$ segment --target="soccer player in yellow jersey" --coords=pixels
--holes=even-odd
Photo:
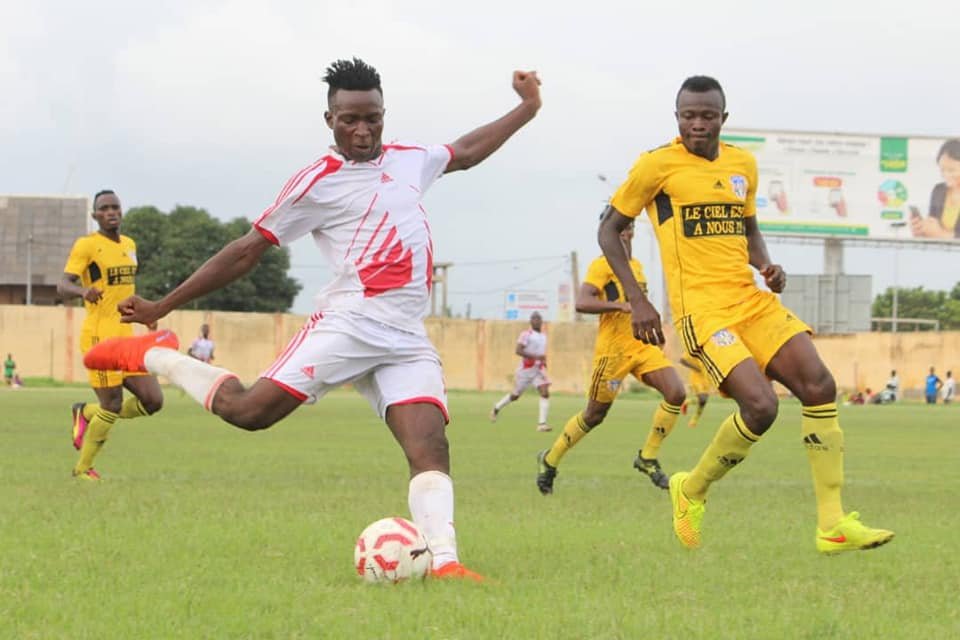
[[[132,239],[120,234],[122,212],[119,198],[113,191],[105,190],[95,194],[93,217],[99,225],[98,231],[77,239],[69,255],[58,290],[62,298],[82,297],[87,313],[80,336],[80,348],[83,353],[106,338],[133,335],[132,326],[121,322],[118,307],[120,301],[134,294],[137,268],[136,245]],[[76,403],[73,407],[73,444],[81,453],[73,472],[74,476],[87,480],[98,480],[100,476],[93,468],[93,462],[106,440],[110,430],[118,418],[134,418],[155,413],[162,407],[163,396],[156,377],[148,374],[89,370],[89,380],[100,404]],[[133,394],[124,401],[123,394],[124,387]]]
[[[605,257],[601,256],[591,263],[577,296],[576,311],[601,315],[595,347],[594,366],[589,387],[586,409],[569,418],[562,433],[549,449],[539,452],[537,486],[543,495],[551,494],[560,459],[589,432],[602,423],[622,386],[625,377],[630,374],[662,393],[663,399],[654,414],[649,434],[632,465],[650,478],[654,485],[663,489],[668,489],[668,477],[662,470],[658,458],[660,446],[673,429],[685,397],[684,387],[677,373],[659,347],[638,342],[633,338],[630,311],[624,290]],[[632,219],[618,235],[628,261],[631,277],[645,292],[646,286],[641,263],[630,256],[634,229]]]
[[[873,548],[892,540],[893,532],[865,527],[856,512],[844,513],[841,500],[843,480],[843,436],[838,422],[835,381],[816,351],[808,327],[781,304],[777,295],[787,282],[783,269],[770,259],[755,216],[756,160],[749,152],[720,142],[720,129],[727,117],[723,90],[715,79],[698,75],[684,81],[675,101],[680,136],[662,147],[641,155],[611,200],[597,237],[630,302],[634,337],[654,346],[664,341],[658,312],[646,298],[634,275],[618,235],[645,209],[654,227],[666,276],[675,326],[689,355],[699,360],[721,391],[736,401],[739,409],[725,420],[693,470],[674,474],[669,480],[675,533],[688,549],[701,545],[701,526],[708,488],[741,462],[775,420],[779,402],[766,377],[780,382],[802,402],[801,434],[811,466],[817,505],[816,548],[826,553]],[[759,289],[750,266],[757,270],[773,293]]]
[[[688,423],[689,428],[696,427],[702,415],[709,398],[709,395],[713,387],[702,364],[697,360],[689,356],[685,356],[680,359],[680,364],[690,370],[689,379],[691,390],[696,397],[697,401],[697,405]],[[681,413],[686,414],[688,409],[689,400],[685,400],[681,408]]]

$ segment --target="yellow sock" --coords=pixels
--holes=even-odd
[[[83,416],[88,422],[92,420],[97,411],[100,409],[100,405],[96,403],[85,403],[82,410]]]
[[[804,406],[802,412],[802,433],[812,473],[817,503],[818,528],[825,531],[831,529],[844,515],[842,507],[841,492],[844,480],[843,459],[844,442],[843,433],[839,425],[836,402],[814,406]]]
[[[75,468],[75,473],[79,474],[85,472],[93,466],[93,461],[106,441],[110,430],[118,417],[116,413],[110,412],[98,407],[98,410],[89,423],[80,453],[80,457]]]
[[[136,396],[129,396],[124,400],[120,411],[118,417],[122,419],[130,419],[148,415],[150,415]]]
[[[644,445],[640,452],[640,456],[646,459],[653,459],[657,458],[661,445],[674,428],[680,412],[680,406],[674,406],[662,400],[653,416],[651,428]]]
[[[568,420],[563,431],[557,438],[546,455],[544,460],[550,465],[556,467],[563,456],[581,440],[592,428],[587,426],[583,420],[583,413],[580,412]]]
[[[717,431],[713,440],[704,452],[701,458],[684,483],[683,490],[687,497],[696,500],[704,500],[709,485],[723,477],[727,472],[742,461],[748,454],[751,447],[760,437],[748,430],[739,411],[726,418]]]

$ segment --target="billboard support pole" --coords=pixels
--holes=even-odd
[[[829,275],[839,275],[843,274],[844,268],[844,253],[843,240],[839,238],[827,238],[824,242],[824,274]]]

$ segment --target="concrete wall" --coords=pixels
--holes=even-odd
[[[913,333],[866,333],[815,338],[817,346],[842,389],[882,388],[892,368],[898,369],[904,389],[920,389],[929,367],[934,365],[942,378],[948,368],[960,374],[960,332],[921,332]],[[12,352],[22,377],[46,377],[69,382],[86,381],[77,343],[84,315],[83,308],[0,305],[0,358]],[[517,337],[527,323],[493,320],[429,319],[426,328],[442,357],[448,388],[505,391],[512,389],[512,377],[518,361],[514,353]],[[196,336],[201,323],[209,323],[216,346],[216,364],[236,372],[243,381],[252,381],[272,362],[307,318],[295,315],[188,311],[175,312],[161,322],[161,327],[173,329],[180,336],[184,351]],[[596,328],[595,322],[575,323],[544,323],[549,338],[548,369],[556,391],[582,393],[592,366],[592,351]],[[669,355],[676,357],[676,341],[672,332],[668,332]]]

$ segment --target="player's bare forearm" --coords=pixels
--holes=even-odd
[[[636,279],[630,266],[629,258],[620,238],[620,234],[630,223],[633,219],[623,215],[612,206],[608,206],[602,217],[598,233],[598,243],[611,268],[623,287],[624,293],[629,301],[637,300],[646,297]]]
[[[189,302],[221,288],[250,272],[259,262],[263,254],[272,245],[258,232],[252,229],[248,234],[228,244],[206,262],[186,280],[156,303],[161,317]]]
[[[453,157],[447,167],[446,172],[468,169],[480,163],[498,149],[521,128],[535,117],[541,105],[539,90],[539,80],[534,72],[514,72],[513,87],[521,98],[521,103],[499,119],[473,130],[452,143]]]
[[[761,233],[755,216],[745,218],[746,239],[747,237],[749,260],[751,265],[759,270],[772,263],[765,242]]]
[[[57,293],[62,299],[67,300],[78,297],[82,297],[86,291],[79,283],[79,277],[73,274],[69,274],[65,273],[58,284],[57,289]]]
[[[478,128],[455,141],[452,146],[454,156],[447,168],[447,172],[469,169],[483,161],[499,148],[517,131],[534,117],[540,105],[538,100],[536,104],[531,101],[524,101],[500,119]]]
[[[591,285],[584,283],[581,287],[575,302],[575,309],[578,313],[593,314],[599,314],[616,311],[629,312],[629,308],[625,303],[605,300],[600,297],[600,291]]]

